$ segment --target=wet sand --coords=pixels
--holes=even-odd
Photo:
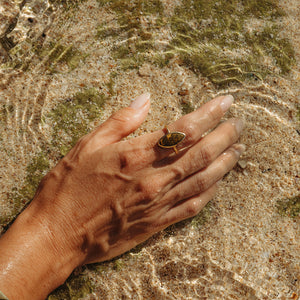
[[[53,139],[50,112],[60,103],[85,88],[94,87],[108,97],[100,117],[91,123],[91,128],[102,122],[114,111],[129,104],[136,96],[146,91],[151,93],[151,111],[145,122],[132,136],[136,136],[156,130],[177,119],[183,114],[182,103],[188,103],[189,107],[197,108],[217,95],[232,94],[236,100],[225,118],[240,117],[245,121],[245,130],[240,140],[247,148],[239,163],[224,179],[217,195],[199,217],[172,227],[156,235],[140,247],[110,262],[81,268],[74,275],[84,279],[77,285],[73,282],[74,296],[78,290],[78,299],[297,299],[300,294],[299,216],[288,216],[283,208],[288,199],[299,194],[299,123],[296,116],[300,98],[300,14],[299,1],[280,1],[287,15],[281,19],[282,35],[289,38],[295,51],[296,63],[287,75],[270,74],[261,81],[245,81],[241,84],[231,84],[225,87],[218,87],[207,78],[198,74],[174,59],[162,68],[146,61],[137,68],[122,71],[111,54],[114,46],[111,39],[94,40],[100,23],[116,24],[115,13],[99,7],[97,1],[87,1],[74,11],[70,19],[63,19],[64,14],[60,9],[50,14],[39,14],[38,24],[31,34],[34,38],[40,30],[47,27],[47,39],[51,40],[60,35],[60,44],[73,44],[82,53],[89,53],[74,69],[63,63],[56,63],[54,73],[45,68],[47,60],[26,54],[26,59],[34,63],[26,70],[1,67],[0,94],[1,105],[6,107],[7,116],[1,122],[0,195],[1,218],[6,222],[16,204],[11,197],[13,189],[20,194],[28,176],[28,165]],[[0,16],[7,24],[11,21],[9,11],[13,16],[18,9],[13,5]],[[163,1],[167,14],[172,14],[177,2]],[[56,163],[56,156],[49,155],[49,168]],[[168,41],[168,32],[161,32],[161,38]],[[45,0],[43,5],[38,6],[39,11],[46,11]],[[63,299],[53,294],[52,299]]]

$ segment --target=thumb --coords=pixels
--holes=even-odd
[[[118,111],[111,115],[109,119],[99,126],[94,132],[94,136],[99,142],[102,146],[114,143],[119,141],[123,138],[127,136],[138,128],[142,123],[145,119],[148,113],[150,106],[150,93],[144,93],[138,97],[131,103],[129,107],[126,107]]]

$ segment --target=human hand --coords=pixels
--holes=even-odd
[[[163,130],[127,140],[120,141],[125,137],[138,128],[145,118],[150,108],[149,95],[143,94],[132,105],[117,112],[92,132],[80,139],[74,147],[42,181],[32,202],[11,228],[17,228],[18,224],[33,224],[23,236],[24,243],[29,243],[27,236],[32,236],[32,231],[37,231],[36,244],[30,249],[47,249],[48,262],[44,263],[43,258],[39,259],[40,264],[44,265],[44,276],[48,281],[44,290],[37,293],[36,288],[37,284],[32,279],[28,284],[27,293],[31,284],[37,299],[61,284],[76,266],[84,264],[108,260],[125,252],[171,224],[196,215],[215,194],[218,182],[236,163],[244,149],[243,145],[235,144],[242,129],[242,122],[238,119],[230,119],[216,127],[233,101],[232,97],[219,97],[213,100],[168,126],[170,132],[178,131],[186,133],[185,139],[177,146],[179,153],[175,155],[173,149],[160,149],[156,143],[164,134]],[[51,281],[47,267],[53,261],[57,262],[50,270],[55,275],[59,272],[63,274]],[[14,240],[12,233],[17,231],[11,229],[10,240]],[[32,250],[36,258],[38,250]],[[28,278],[35,277],[32,271]],[[212,131],[203,137],[208,130]],[[15,249],[20,252],[16,244]]]
[[[196,215],[213,196],[216,190],[216,183],[234,166],[243,150],[243,146],[234,144],[238,139],[241,128],[241,120],[232,119],[225,122],[203,138],[203,134],[217,125],[224,113],[226,109],[233,99],[229,97],[220,97],[204,105],[199,109],[168,126],[170,131],[180,131],[186,134],[185,140],[178,145],[180,152],[175,156],[172,149],[162,149],[157,146],[158,139],[165,134],[162,130],[136,138],[124,141],[119,141],[140,126],[150,108],[149,95],[143,95],[140,99],[142,106],[137,109],[133,107],[124,108],[116,113],[94,131],[80,139],[76,145],[44,179],[32,204],[43,210],[49,227],[60,236],[59,232],[60,228],[65,228],[63,237],[71,247],[77,247],[82,264],[104,261],[121,254],[147,239],[155,233],[174,223]],[[68,230],[70,223],[73,229]]]

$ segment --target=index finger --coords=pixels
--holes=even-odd
[[[230,95],[225,96],[220,96],[210,101],[191,113],[184,116],[178,120],[172,123],[167,126],[169,132],[181,132],[185,134],[185,139],[176,146],[178,150],[192,146],[200,140],[204,133],[213,128],[218,124],[225,113],[229,108],[233,102],[234,98]],[[158,145],[158,140],[166,134],[163,129],[150,134],[142,136],[136,139],[129,140],[131,145],[147,152],[142,155],[144,161],[152,162],[156,160],[160,160],[175,152],[171,147],[170,149],[160,148]]]

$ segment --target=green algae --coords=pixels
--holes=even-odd
[[[41,152],[34,157],[28,165],[26,169],[26,176],[22,185],[21,189],[13,188],[8,197],[9,201],[12,208],[9,215],[2,215],[0,218],[0,225],[6,226],[13,221],[16,217],[23,209],[30,202],[34,196],[40,181],[46,174],[49,170],[50,166],[50,162],[45,153]]]
[[[246,81],[261,80],[267,75],[273,73],[274,66],[278,67],[281,75],[287,74],[290,70],[295,61],[294,51],[288,39],[281,37],[278,22],[284,15],[276,0],[249,0],[245,1],[235,0],[208,1],[200,0],[183,0],[181,5],[176,7],[173,15],[169,17],[164,16],[164,9],[161,1],[124,1],[126,0],[106,1],[97,1],[103,6],[115,12],[119,26],[111,26],[104,24],[99,25],[97,37],[101,39],[110,38],[115,40],[115,45],[112,51],[112,57],[117,60],[124,69],[137,68],[146,61],[156,64],[162,67],[166,66],[173,57],[179,57],[184,65],[188,67],[196,73],[205,76],[218,86],[227,85],[233,83],[241,84]],[[159,32],[166,28],[171,29],[172,38],[162,51],[157,45],[157,37]],[[259,23],[261,25],[250,27],[251,21]],[[271,65],[265,65],[266,58],[272,61]],[[121,43],[116,40],[122,39]]]
[[[242,82],[253,79],[261,79],[272,71],[267,69],[263,62],[266,57],[270,57],[280,69],[282,74],[287,74],[294,62],[294,52],[288,40],[280,37],[280,29],[275,23],[275,19],[283,16],[282,10],[278,8],[277,1],[213,1],[209,2],[201,0],[196,1],[184,0],[182,6],[178,7],[171,21],[172,30],[175,37],[171,43],[175,51],[179,52],[183,62],[195,72],[204,75],[217,85],[221,85],[233,82]],[[258,18],[262,28],[247,30],[248,24],[253,17]]]
[[[4,50],[8,53],[11,49],[15,47],[15,45],[16,45],[11,37],[9,38],[6,36],[4,36],[0,38],[0,44]]]
[[[125,263],[123,259],[121,258],[119,258],[113,261],[113,269],[116,271],[121,271],[122,269],[125,265]]]
[[[185,115],[190,113],[194,111],[195,109],[194,105],[189,101],[183,100],[180,102],[181,112],[182,110],[182,115]]]
[[[5,226],[11,222],[33,198],[40,181],[49,170],[50,166],[50,160],[56,162],[68,152],[75,144],[80,137],[86,134],[90,131],[90,123],[100,117],[104,103],[107,98],[104,94],[100,93],[94,88],[88,88],[76,93],[72,98],[65,99],[54,108],[47,116],[48,120],[53,126],[52,141],[43,144],[41,149],[27,166],[24,182],[20,188],[15,188],[9,193],[8,198],[12,208],[10,214],[0,216],[0,224]],[[3,106],[1,110],[0,119],[1,122],[6,120],[6,115],[14,110],[12,106]]]
[[[108,91],[109,95],[111,96],[115,95],[115,90],[114,88],[115,84],[115,80],[118,75],[118,73],[116,72],[111,72],[110,74],[108,83],[106,84]]]
[[[35,28],[28,31],[26,39],[15,40],[11,37],[6,36],[17,26],[19,15],[12,22],[5,33],[0,39],[0,44],[6,53],[3,58],[1,66],[2,69],[19,69],[26,71],[33,68],[37,65],[37,61],[43,60],[51,72],[57,72],[56,66],[60,64],[66,64],[71,71],[78,66],[80,62],[86,58],[87,54],[81,52],[72,45],[64,45],[60,40],[47,42],[45,46],[44,44],[46,37],[47,27],[43,32],[37,31],[36,33]],[[80,3],[87,1],[85,0],[50,0],[51,5],[44,11],[44,15],[51,15],[54,11],[53,6],[59,6],[65,10],[63,13],[61,24],[64,24],[66,18],[70,18],[72,15],[73,9],[78,7]],[[35,14],[39,13],[36,6],[33,6],[32,9]],[[26,0],[20,3],[20,8],[26,4]],[[59,34],[60,38],[63,38],[63,34]]]
[[[49,43],[49,45],[40,49],[36,47],[35,51],[41,59],[44,59],[44,64],[48,70],[52,73],[58,72],[58,66],[62,64],[67,65],[69,70],[71,71],[78,67],[79,63],[84,60],[87,56],[87,54],[83,53],[75,48],[73,45],[64,45],[59,42],[53,42]]]
[[[54,124],[53,131],[53,141],[52,143],[53,147],[59,151],[60,156],[64,156],[75,144],[80,137],[86,134],[90,131],[90,123],[101,116],[102,108],[107,98],[103,93],[99,93],[96,88],[88,88],[74,95],[72,98],[66,99],[57,105],[56,107],[49,115],[52,124]]]
[[[32,69],[36,64],[36,60],[41,61],[50,74],[53,73],[59,72],[61,66],[67,66],[67,70],[71,71],[77,68],[80,62],[84,61],[88,54],[82,52],[75,48],[74,45],[65,45],[59,41],[51,41],[44,45],[43,42],[44,38],[40,37],[36,41],[32,42],[28,39],[20,44],[18,44],[13,48],[9,52],[9,60],[1,65],[2,70],[3,69],[11,68],[15,69],[19,69],[25,71]],[[32,59],[27,59],[32,56]],[[26,50],[22,49],[25,48]]]
[[[210,201],[201,211],[198,215],[193,218],[192,217],[191,226],[195,228],[199,228],[201,227],[209,221],[211,217],[212,213],[212,206]]]
[[[36,190],[41,180],[46,174],[50,168],[50,164],[49,160],[45,154],[41,152],[32,159],[31,163],[27,166],[26,171],[27,175],[25,181],[24,187],[23,187],[20,192],[19,190],[20,196],[23,200],[23,202],[25,198],[27,201],[33,198]]]
[[[299,216],[300,212],[300,194],[295,196],[294,197],[281,200],[278,200],[276,205],[278,213],[282,216],[286,217],[295,218]]]
[[[13,207],[10,216],[1,216],[0,221],[4,228],[8,227],[18,214],[33,198],[40,181],[50,168],[50,157],[56,161],[64,155],[76,143],[77,139],[90,131],[90,123],[96,119],[98,119],[101,114],[103,106],[107,97],[95,88],[87,88],[77,93],[73,96],[62,101],[51,111],[44,121],[50,121],[53,126],[53,132],[52,141],[43,145],[41,151],[35,156],[27,167],[24,183],[20,189],[14,188],[8,197]],[[49,295],[48,300],[65,299],[76,300],[89,294],[93,291],[93,285],[90,279],[82,273],[78,274],[73,273],[63,285]],[[2,109],[6,113],[10,111],[10,107],[3,107]],[[115,264],[115,270],[120,267],[121,263],[120,261]],[[113,89],[113,82],[109,82],[110,88]]]
[[[73,9],[74,8],[78,8],[79,4],[80,4],[86,1],[87,0],[49,0],[50,3],[55,6],[60,6],[65,10]]]
[[[155,14],[162,15],[164,10],[163,9],[163,5],[160,0],[154,0],[150,1],[144,0],[135,0],[131,1],[121,0],[98,0],[101,6],[107,6],[112,10],[117,13],[118,13],[120,19],[119,20],[124,24],[128,23],[127,12],[129,12],[133,13],[133,17],[139,16],[142,14],[151,15]],[[129,20],[134,21],[134,17]]]
[[[275,19],[284,15],[285,15],[284,11],[278,6],[279,1],[275,0],[263,0],[265,1],[257,0],[246,0],[244,6],[245,4],[245,12],[246,14],[250,14],[258,18],[265,18],[269,19],[270,18]]]
[[[93,292],[94,288],[94,285],[87,275],[86,275],[82,272],[78,274],[77,275],[75,270],[70,276],[65,283],[54,291],[48,296],[47,300],[77,300],[84,297],[89,294]]]
[[[120,37],[125,41],[120,44],[116,43],[112,51],[113,58],[119,61],[124,70],[128,69],[137,68],[142,65],[146,58],[147,53],[151,52],[154,47],[155,41],[156,31],[160,30],[163,23],[163,6],[160,0],[147,1],[145,0],[124,1],[116,0],[108,1],[98,0],[101,6],[103,6],[115,12],[117,16],[119,27],[112,27],[102,23],[97,30],[97,38],[104,39],[109,37],[115,39]],[[144,21],[149,17],[153,18],[151,22]]]

